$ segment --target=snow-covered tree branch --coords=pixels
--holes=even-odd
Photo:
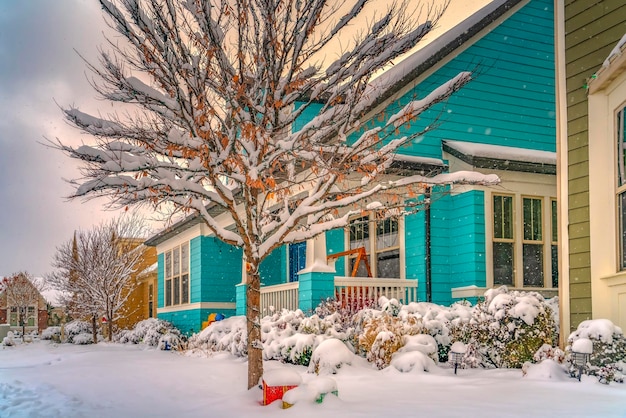
[[[242,247],[250,269],[248,280],[248,318],[250,322],[250,387],[256,384],[262,371],[260,352],[253,345],[259,337],[259,263],[273,250],[284,243],[302,240],[347,224],[349,212],[362,200],[398,185],[382,179],[398,149],[422,133],[399,137],[397,128],[448,97],[471,79],[471,74],[464,71],[428,95],[408,104],[379,128],[363,129],[378,97],[388,86],[370,79],[416,45],[435,26],[448,2],[428,2],[356,0],[344,6],[342,2],[315,0],[99,0],[111,26],[126,42],[111,38],[98,63],[88,65],[95,75],[93,86],[106,101],[134,106],[135,114],[101,116],[89,115],[75,108],[64,109],[67,121],[95,138],[93,143],[75,148],[58,141],[55,146],[83,163],[83,178],[76,180],[75,197],[109,197],[117,207],[145,204],[199,214],[213,233],[227,243]],[[365,13],[372,14],[367,26],[350,40],[349,28]],[[337,56],[328,48],[341,39],[342,50]],[[229,222],[217,222],[215,211],[229,215]],[[308,196],[296,199],[304,191]]]

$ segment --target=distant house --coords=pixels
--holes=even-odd
[[[155,248],[142,245],[141,240],[137,239],[138,250],[142,251],[142,256],[136,268],[136,272],[132,275],[131,280],[135,281],[135,285],[121,311],[123,317],[115,323],[116,327],[122,329],[128,329],[132,328],[140,321],[150,318],[156,318],[157,284],[157,260]]]
[[[34,295],[37,295],[28,306],[24,306],[25,309],[20,309],[20,307],[13,304],[9,299],[6,291],[0,292],[0,324],[9,324],[12,331],[22,332],[22,319],[25,326],[25,332],[28,333],[36,331],[40,333],[44,329],[48,326],[48,306],[46,301],[33,284],[31,284]]]
[[[379,98],[361,124],[367,128],[380,123],[415,97],[421,97],[462,71],[475,70],[474,80],[452,96],[446,104],[439,105],[397,133],[417,132],[435,122],[438,126],[401,151],[391,169],[394,176],[464,171],[498,175],[502,182],[498,187],[465,186],[425,188],[420,194],[403,196],[408,210],[403,212],[376,210],[376,199],[364,203],[363,212],[344,229],[330,231],[315,240],[286,245],[274,251],[261,265],[263,308],[297,307],[311,311],[324,297],[360,298],[349,293],[363,290],[368,298],[382,293],[408,301],[416,300],[447,304],[463,299],[475,300],[489,288],[499,286],[540,291],[547,296],[556,296],[559,282],[557,265],[556,126],[554,47],[554,12],[552,0],[496,0],[374,80]],[[190,216],[146,241],[146,245],[156,247],[158,262],[158,317],[169,320],[185,332],[197,331],[210,313],[244,314],[246,281],[242,261],[242,251],[218,241],[198,216]],[[369,275],[361,258],[367,259],[373,278],[351,277]]]
[[[622,0],[601,0],[594,2],[564,2],[556,10],[559,46],[557,65],[559,76],[560,149],[562,210],[562,237],[564,242],[562,304],[562,329],[575,329],[581,321],[594,318],[608,318],[622,327],[626,327],[626,202],[625,150],[626,66],[625,40],[626,28],[626,3]]]

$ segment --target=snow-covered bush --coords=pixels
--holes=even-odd
[[[43,330],[40,338],[43,340],[54,340],[52,341],[60,342],[61,338],[61,327],[59,326],[50,326]]]
[[[242,316],[234,316],[236,317],[227,318],[221,321],[215,322],[200,332],[191,336],[188,341],[187,346],[187,350],[192,353],[197,352],[212,352],[225,351],[239,357],[245,357],[247,354],[246,318]]]
[[[163,350],[167,349],[178,350],[181,346],[183,342],[182,336],[179,330],[175,327],[170,322],[154,318],[151,318],[138,322],[132,330],[124,330],[119,332],[115,337],[115,341],[122,343],[128,343],[137,344],[141,343],[158,348]]]
[[[568,354],[568,360],[570,360],[572,350],[572,346],[582,339],[589,339],[592,343],[592,352],[589,359],[588,369],[588,373],[597,377],[602,383],[619,382],[623,382],[624,364],[626,360],[626,339],[620,327],[617,326],[607,319],[597,319],[582,321],[576,330],[568,336],[568,346],[566,350]],[[573,365],[569,370],[573,372]]]
[[[90,331],[90,333],[82,333],[75,335],[73,335],[71,341],[70,341],[68,337],[68,342],[70,342],[76,345],[85,345],[92,344],[93,342],[93,335]]]
[[[382,369],[386,367],[390,364],[393,354],[403,346],[405,341],[404,336],[423,333],[423,328],[420,321],[414,317],[410,317],[405,320],[393,315],[389,312],[382,312],[364,321],[363,330],[358,339],[360,353],[364,354],[367,360],[375,364],[377,368]]]
[[[455,329],[456,339],[462,341],[475,350],[475,354],[470,354],[472,350],[468,350],[467,355],[477,355],[481,366],[486,367],[508,367],[519,368],[526,362],[532,360],[537,350],[545,344],[552,346],[558,339],[556,325],[553,318],[552,310],[541,295],[536,292],[509,291],[506,286],[495,289],[491,289],[486,292],[484,301],[480,302],[472,309],[470,321],[462,324]]]
[[[539,363],[545,360],[552,360],[559,364],[563,364],[565,362],[566,356],[565,352],[558,347],[554,347],[548,344],[544,344],[533,356],[533,360],[535,363]]]
[[[332,338],[322,341],[313,351],[308,371],[312,373],[321,374],[334,374],[345,364],[351,364],[355,355],[341,340]]]
[[[7,335],[3,338],[2,343],[3,346],[14,346],[16,343],[14,339],[14,335],[13,332],[9,331]]]
[[[92,325],[88,322],[79,320],[75,320],[68,323],[64,326],[65,341],[62,342],[80,344],[88,344],[93,343]],[[84,341],[87,334],[89,337],[89,342]],[[79,342],[74,341],[78,337]]]

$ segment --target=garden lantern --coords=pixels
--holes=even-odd
[[[589,363],[590,356],[593,351],[593,344],[591,340],[587,338],[580,338],[573,342],[571,346],[571,355],[570,360],[572,364],[578,371],[578,380],[580,381],[583,370],[586,368],[588,361]]]
[[[454,372],[456,376],[457,371],[458,365],[462,363],[463,358],[467,350],[465,344],[461,342],[455,342],[451,347],[448,356],[448,361],[454,365]]]

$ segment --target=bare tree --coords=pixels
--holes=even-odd
[[[145,227],[143,221],[136,216],[117,218],[87,231],[78,231],[72,239],[58,247],[52,266],[57,270],[47,277],[48,282],[62,293],[66,305],[73,316],[91,318],[94,343],[97,342],[97,332],[98,320],[101,315],[106,319],[108,328],[108,337],[111,341],[114,322],[120,319],[121,311],[131,292],[137,284],[132,275],[136,271],[143,256],[142,243],[145,238]]]
[[[22,335],[25,335],[25,329],[30,319],[36,320],[39,306],[40,290],[43,290],[42,282],[35,279],[27,272],[21,272],[13,274],[9,277],[2,280],[4,284],[0,286],[0,293],[4,292],[7,298],[7,307],[16,309],[18,319],[18,323],[22,328]]]
[[[260,289],[259,265],[263,259],[281,244],[305,240],[347,224],[350,213],[364,199],[396,187],[423,182],[447,183],[456,180],[444,176],[434,180],[419,176],[396,183],[382,176],[391,164],[397,150],[423,131],[399,136],[398,129],[436,103],[443,101],[472,78],[464,71],[422,99],[415,100],[374,128],[363,129],[393,80],[371,82],[372,76],[415,46],[431,30],[447,6],[448,1],[421,4],[409,1],[354,0],[345,5],[334,0],[99,0],[110,25],[126,42],[109,38],[109,50],[101,50],[99,64],[87,64],[96,76],[92,86],[105,100],[133,106],[137,113],[94,117],[71,107],[64,110],[67,121],[95,138],[95,143],[74,148],[58,141],[54,146],[84,162],[83,178],[75,181],[77,188],[72,197],[108,196],[115,207],[149,203],[158,209],[198,213],[217,238],[242,249],[248,266],[247,293],[249,388],[257,384],[263,372],[259,317]],[[347,32],[357,19],[374,6],[377,11],[357,35]],[[328,59],[333,52],[327,49],[338,39],[344,48],[336,58]],[[313,112],[317,116],[307,121],[305,117]]]

